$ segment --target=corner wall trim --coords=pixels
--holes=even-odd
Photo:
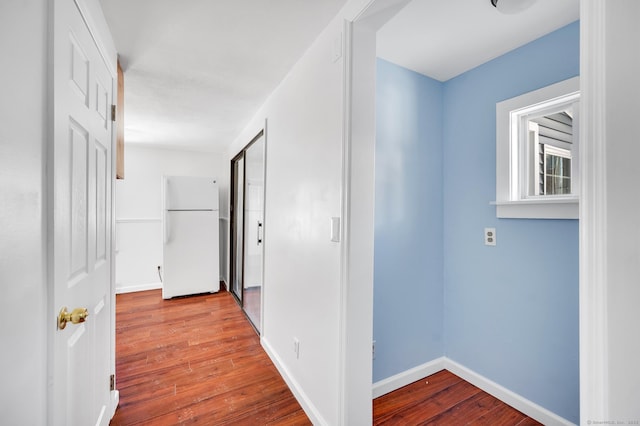
[[[574,425],[571,422],[563,418],[508,389],[473,371],[452,360],[445,357],[444,362],[444,368],[460,377],[525,414],[547,426],[564,425]]]
[[[372,392],[373,398],[377,398],[423,378],[445,369],[445,357],[441,357],[428,362],[387,378],[374,383]]]
[[[313,424],[323,426],[329,424],[322,416],[311,400],[302,389],[298,382],[293,377],[281,359],[273,349],[266,338],[261,337],[260,342],[265,351],[279,372],[301,406]]]
[[[581,193],[579,231],[579,334],[580,392],[580,418],[583,423],[591,419],[610,419],[609,347],[609,253],[613,253],[608,243],[609,229],[608,179],[617,174],[607,170],[608,146],[612,145],[607,127],[611,102],[607,89],[608,85],[607,72],[609,63],[607,55],[612,22],[607,15],[613,11],[608,3],[596,0],[580,0],[580,69],[583,98],[580,114],[580,151]]]
[[[462,365],[446,357],[441,357],[377,382],[373,384],[373,399],[384,395],[437,372],[445,369],[456,375],[532,418],[548,426],[563,426],[574,425],[571,422],[519,395]]]

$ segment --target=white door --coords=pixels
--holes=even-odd
[[[263,134],[249,146],[245,151],[244,227],[243,298],[243,307],[249,318],[259,333],[261,329],[263,260],[264,210],[264,144],[265,138]]]
[[[88,312],[86,321],[78,324],[68,323],[64,329],[57,328],[51,317],[52,346],[51,361],[51,414],[54,425],[107,425],[112,414],[110,384],[112,344],[111,335],[111,277],[112,271],[111,238],[112,127],[111,110],[114,81],[74,0],[56,0],[53,4],[53,112],[54,140],[49,142],[50,185],[53,220],[50,224],[50,240],[53,244],[50,261],[53,284],[52,304],[56,314],[65,306],[69,312],[76,308],[86,308]]]

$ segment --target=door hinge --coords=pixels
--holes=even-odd
[[[111,105],[111,118],[114,123],[116,120],[116,105]]]
[[[115,389],[115,375],[113,374],[110,375],[110,381],[109,379],[110,385],[110,391],[114,391]]]

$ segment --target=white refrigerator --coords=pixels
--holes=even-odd
[[[163,190],[163,288],[162,293],[163,299],[194,294],[219,291],[219,234],[218,187],[215,178],[172,176],[164,176],[162,184]]]

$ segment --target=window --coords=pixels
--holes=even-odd
[[[574,219],[578,217],[579,173],[579,143],[578,132],[579,110],[579,78],[577,77],[498,103],[496,107],[496,146],[497,158],[496,189],[496,211],[499,218],[537,218]]]

